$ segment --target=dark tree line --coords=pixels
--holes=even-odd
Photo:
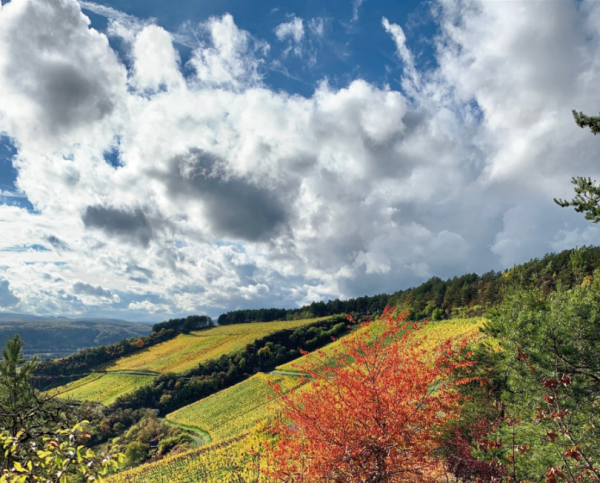
[[[171,329],[180,332],[186,333],[193,330],[200,330],[205,328],[214,327],[214,324],[211,318],[207,316],[192,315],[185,318],[173,319],[152,325],[152,333],[159,332],[164,329]]]
[[[242,323],[261,322],[268,322],[278,320],[295,320],[307,318],[330,316],[349,313],[368,314],[381,312],[388,305],[389,297],[386,293],[380,295],[359,297],[344,301],[337,299],[324,302],[315,302],[297,309],[280,309],[276,308],[252,310],[253,309],[232,311],[219,316],[218,321],[219,325],[226,325]]]

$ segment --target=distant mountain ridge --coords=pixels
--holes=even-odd
[[[146,336],[151,332],[152,326],[146,323],[138,323],[115,319],[91,318],[72,319],[62,316],[39,316],[28,314],[23,314],[0,312],[0,346],[17,332],[24,340],[24,353],[29,357],[37,353],[42,359],[63,357],[84,348],[111,344],[127,338]]]
[[[95,317],[72,318],[64,316],[41,316],[30,314],[4,312],[0,312],[0,321],[71,321],[75,322],[88,321],[99,321],[125,323],[133,323],[122,319],[116,319]],[[155,322],[138,322],[144,324],[152,324]]]

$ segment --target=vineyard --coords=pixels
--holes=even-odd
[[[138,353],[118,360],[103,369],[110,371],[122,370],[137,371],[150,371],[162,373],[171,372],[181,373],[193,368],[200,363],[210,360],[218,359],[220,356],[244,349],[247,344],[272,333],[285,329],[294,329],[323,319],[308,319],[293,321],[279,321],[263,323],[242,324],[221,326],[188,334],[182,334],[174,339],[151,347]]]
[[[422,348],[426,350],[440,345],[444,342],[449,339],[457,344],[461,341],[466,338],[468,343],[474,343],[481,339],[483,335],[480,330],[487,320],[483,318],[466,318],[462,319],[453,319],[431,322],[421,329],[417,339],[425,339],[422,343]],[[342,347],[343,337],[325,347],[321,350],[318,358],[319,364],[326,365],[333,365],[338,356],[338,352]],[[302,373],[302,369],[308,364],[317,362],[317,358],[316,354],[308,354],[308,355],[277,367],[277,371],[293,373]],[[360,331],[369,331],[373,333],[377,332],[379,328],[376,320],[369,327],[357,329]],[[344,337],[354,337],[352,333]]]
[[[435,322],[431,322],[422,329],[418,337],[420,339],[425,339],[422,343],[421,348],[427,350],[437,347],[450,340],[457,345],[464,339],[470,344],[474,344],[483,338],[483,334],[480,330],[488,320],[484,318],[468,318],[464,319],[453,319]]]
[[[115,373],[94,373],[80,380],[72,382],[53,391],[57,391],[60,398],[84,401],[92,401],[101,403],[105,405],[109,405],[115,402],[118,397],[133,391],[147,384],[153,380],[155,376],[147,375],[138,375]]]
[[[298,378],[260,373],[245,381],[227,389],[167,415],[167,420],[183,425],[196,427],[208,432],[214,442],[237,435],[255,426],[257,421],[262,421],[273,415],[277,402],[275,398],[277,395],[269,383],[279,385],[281,389],[280,395],[298,386]]]
[[[272,481],[264,475],[267,463],[263,455],[265,443],[270,440],[269,433],[265,431],[264,425],[259,425],[248,433],[201,448],[165,458],[159,461],[140,466],[108,478],[106,483],[195,483],[199,482],[216,483],[237,483],[241,481],[252,481],[258,483],[266,483]]]
[[[109,483],[132,483],[136,482],[159,483],[225,482],[252,481],[267,483],[271,481],[264,473],[267,462],[261,455],[266,441],[270,438],[263,426],[269,423],[260,423],[275,414],[277,403],[273,389],[268,383],[279,384],[283,394],[298,386],[298,378],[281,375],[259,373],[246,381],[168,415],[167,420],[179,424],[196,427],[209,432],[215,442],[209,446],[176,455],[123,472],[108,479]],[[433,322],[424,327],[418,338],[425,338],[422,348],[427,349],[450,339],[457,342],[465,338],[470,342],[475,342],[481,338],[480,327],[485,323],[485,319],[455,319],[445,321]],[[328,364],[335,360],[337,350],[341,347],[341,339],[325,347],[322,352],[325,356],[324,363]],[[301,372],[302,365],[307,363],[309,355],[279,367],[279,371]],[[376,334],[380,328],[376,322],[368,328],[359,328],[359,332],[368,330]]]

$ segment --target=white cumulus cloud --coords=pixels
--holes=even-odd
[[[199,312],[214,314],[239,307],[292,306],[319,299],[388,292],[438,276],[501,268],[553,250],[592,241],[597,232],[576,214],[554,206],[553,197],[569,197],[571,175],[598,176],[596,139],[573,124],[571,108],[594,112],[595,86],[600,79],[600,6],[595,2],[438,2],[434,7],[439,30],[435,40],[436,67],[420,71],[401,26],[383,18],[381,29],[389,34],[389,49],[403,62],[402,90],[356,78],[339,89],[322,80],[308,98],[269,88],[262,72],[269,54],[269,44],[240,28],[228,13],[197,26],[199,35],[188,64],[181,65],[172,34],[155,24],[120,20],[130,39],[127,67],[112,49],[105,34],[93,30],[76,0],[13,0],[0,8],[0,131],[16,144],[17,188],[33,203],[35,211],[0,204],[0,304],[38,313],[115,314],[127,319]],[[305,42],[304,20],[295,17],[277,28],[278,37],[294,45]]]

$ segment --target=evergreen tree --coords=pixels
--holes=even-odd
[[[571,181],[574,186],[576,196],[570,201],[554,198],[555,203],[562,207],[574,206],[575,212],[584,213],[586,219],[596,223],[600,222],[600,186],[597,186],[595,181],[588,177],[573,177]],[[573,115],[578,126],[582,128],[588,127],[595,136],[600,130],[600,116],[588,116],[580,112],[573,111]]]

